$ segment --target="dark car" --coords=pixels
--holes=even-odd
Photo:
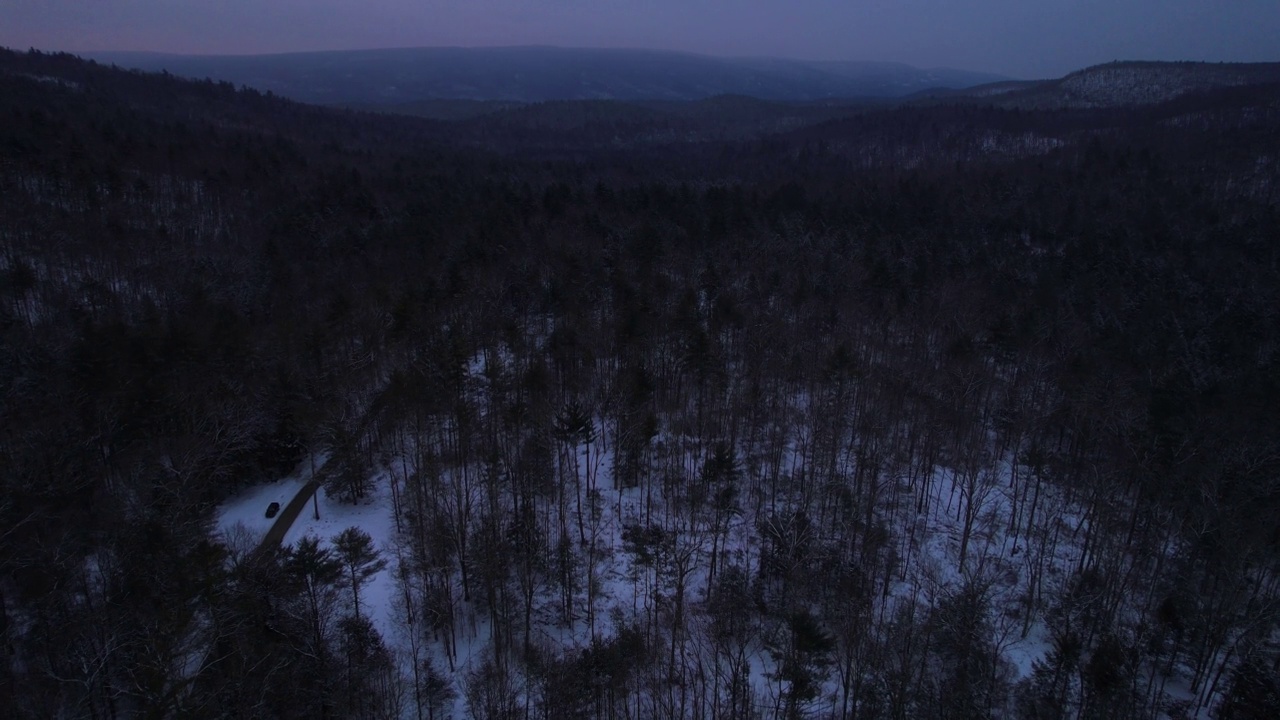
[[[280,507],[280,502],[271,502],[268,507],[265,514],[266,518],[274,518],[278,514]]]

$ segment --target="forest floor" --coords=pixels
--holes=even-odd
[[[1046,592],[1060,593],[1081,556],[1080,537],[1087,520],[1078,504],[1047,486],[1041,502],[1049,519],[1034,533],[1014,521],[1013,467],[1002,462],[972,500],[979,504],[965,571],[959,561],[966,496],[953,470],[937,468],[922,509],[913,492],[897,487],[903,496],[891,506],[909,509],[889,512],[879,519],[898,528],[907,545],[898,548],[905,562],[885,599],[887,612],[903,604],[932,603],[971,580],[987,586],[998,653],[1012,683],[1030,676],[1035,664],[1051,647],[1044,617],[1025,618],[1023,604],[1030,587],[1034,557],[1038,559]],[[402,588],[395,575],[404,550],[391,497],[393,475],[406,475],[407,467],[378,469],[370,479],[368,495],[353,505],[329,495],[305,463],[289,477],[251,489],[223,505],[219,515],[219,532],[229,544],[247,552],[274,544],[293,545],[305,536],[316,536],[324,547],[346,527],[358,527],[369,534],[388,565],[360,589],[360,604],[400,663],[411,665]],[[622,531],[628,524],[680,527],[671,505],[658,493],[647,499],[641,488],[618,488],[612,479],[612,450],[599,441],[578,449],[575,467],[594,478],[595,497],[585,497],[583,561],[589,563],[596,590],[592,613],[576,597],[572,623],[565,624],[556,595],[548,585],[538,588],[535,634],[543,644],[566,651],[588,647],[595,638],[615,635],[620,621],[654,616],[652,590],[657,578],[624,549]],[[477,603],[461,601],[455,622],[452,663],[438,645],[426,650],[438,667],[448,667],[455,693],[452,709],[456,717],[465,716],[467,677],[479,664],[491,639],[489,621]],[[757,526],[748,513],[727,525],[722,547],[725,561],[749,569],[756,568],[762,548]],[[760,699],[776,704],[778,688],[770,679],[771,665],[765,647],[757,642],[751,650],[751,682]],[[691,612],[706,599],[708,578],[701,562],[688,574],[686,601]],[[706,535],[685,527],[678,545],[701,556],[708,551]],[[273,522],[263,516],[270,502],[289,503]],[[830,677],[824,693],[834,704],[838,691]],[[797,458],[788,459],[787,472],[798,472]],[[305,509],[314,496],[320,517]]]
[[[328,456],[320,453],[314,460],[314,474],[310,460],[305,461],[289,476],[273,482],[253,487],[223,503],[218,512],[215,531],[233,551],[246,553],[276,545],[293,546],[304,537],[316,536],[322,547],[330,547],[332,537],[349,527],[357,527],[369,534],[388,565],[369,579],[360,589],[360,604],[394,652],[402,646],[395,574],[398,547],[397,532],[388,479],[384,472],[371,479],[369,494],[354,505],[330,496],[323,486],[322,471]],[[265,511],[271,502],[280,502],[283,508],[274,520],[265,518]],[[312,510],[313,506],[319,508],[319,518]]]

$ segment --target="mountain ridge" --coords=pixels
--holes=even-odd
[[[924,91],[912,99],[927,101],[989,102],[998,106],[1013,109],[1095,108],[1158,104],[1192,93],[1219,88],[1280,82],[1280,62],[1260,63],[1199,62],[1191,61],[1146,61],[1130,60],[1105,63],[1079,69],[1061,77],[1036,81],[1002,81],[959,89]]]
[[[224,80],[308,102],[323,104],[401,103],[443,99],[519,102],[597,99],[636,100],[695,100],[726,94],[741,94],[773,100],[794,101],[859,97],[899,97],[932,87],[966,87],[1005,78],[997,75],[944,68],[922,69],[899,63],[806,61],[781,58],[724,58],[685,52],[632,49],[600,49],[541,46],[514,46],[485,48],[432,47],[242,55],[184,55],[144,52],[97,52],[80,54],[96,61],[149,71],[167,71],[178,76]]]

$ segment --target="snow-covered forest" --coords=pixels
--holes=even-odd
[[[454,123],[326,110],[218,84],[116,71],[65,56],[0,52],[0,637],[0,705],[22,718],[697,718],[1027,718],[1275,718],[1280,706],[1280,360],[1280,91],[1273,85],[1210,89],[1159,105],[1031,112],[967,102],[835,110],[726,100],[669,111],[565,102]],[[272,538],[266,508],[302,494],[307,504]]]

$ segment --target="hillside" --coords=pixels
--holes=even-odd
[[[247,56],[187,56],[141,53],[90,53],[98,61],[151,71],[164,70],[187,78],[225,80],[309,103],[391,105],[443,99],[516,102],[556,100],[696,100],[724,94],[746,95],[771,100],[809,100],[834,97],[899,96],[930,87],[962,87],[995,80],[995,76],[952,70],[920,70],[904,65],[881,63],[817,63],[778,59],[737,59],[658,51],[537,47],[501,48],[421,48]]]
[[[929,100],[991,102],[1001,107],[1022,109],[1103,108],[1153,104],[1173,100],[1184,95],[1213,89],[1280,82],[1280,63],[1116,62],[1083,69],[1059,79],[1036,82],[1026,81],[1000,82],[947,91],[929,91],[919,94]]]
[[[65,55],[0,52],[0,640],[0,707],[16,718],[525,718],[543,720],[718,718],[1160,719],[1277,717],[1280,693],[1280,339],[1280,89],[1274,83],[1203,88],[1151,105],[1038,110],[979,103],[794,105],[732,95],[691,102],[544,102],[441,121],[319,107],[221,83],[118,70]],[[277,528],[269,503],[297,519]]]

